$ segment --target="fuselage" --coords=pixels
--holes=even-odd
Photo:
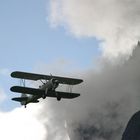
[[[47,95],[47,92],[51,90],[55,91],[55,90],[58,86],[59,85],[59,81],[56,79],[52,79],[50,80],[45,83],[42,84],[44,85],[39,86],[39,89],[44,90],[44,95],[43,96],[39,94],[35,96],[36,95],[33,95],[27,96],[27,94],[23,94],[25,95],[21,94],[25,97],[27,97],[27,100],[26,101],[22,101],[21,104],[21,105],[25,105],[25,106],[29,103],[36,103],[40,101],[37,99],[41,98],[45,99]]]

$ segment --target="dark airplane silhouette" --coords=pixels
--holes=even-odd
[[[125,130],[122,137],[122,140],[140,140],[140,111],[137,112],[133,115],[129,121]]]

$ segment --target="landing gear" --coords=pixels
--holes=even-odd
[[[61,99],[61,98],[57,92],[56,91],[56,96],[58,101],[62,100]]]
[[[26,105],[23,106],[26,108]]]
[[[42,98],[45,99],[46,97],[45,93],[44,95],[43,93]]]
[[[61,99],[61,97],[57,97],[57,100],[60,101]]]

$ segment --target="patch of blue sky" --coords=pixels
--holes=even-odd
[[[73,66],[74,66],[78,69],[85,69],[89,68],[93,66],[93,59],[100,55],[100,52],[98,48],[99,42],[94,38],[75,38],[72,34],[68,33],[65,29],[61,27],[55,28],[51,28],[49,24],[46,20],[47,13],[46,12],[46,4],[47,4],[46,0],[7,0],[3,1],[0,1],[0,69],[7,69],[11,72],[16,70],[27,71],[31,72],[35,65],[36,65],[40,62],[42,62],[49,66],[50,63],[58,60],[59,59],[63,59],[71,62]],[[8,102],[12,95],[10,91],[9,92],[10,85],[13,85],[13,81],[10,76],[5,76],[0,74],[1,78],[0,83],[8,96],[7,100],[2,104],[4,111],[14,107],[14,103]],[[66,68],[70,69],[71,66]]]
[[[1,22],[0,30],[1,30],[0,34],[1,42],[0,40],[1,52],[2,54],[5,53],[4,58],[2,58],[3,56],[4,55],[1,55],[0,63],[2,64],[4,59],[4,64],[6,66],[15,67],[20,66],[19,69],[24,69],[25,66],[30,67],[35,64],[36,60],[42,60],[46,62],[46,63],[52,60],[53,59],[61,58],[70,59],[74,61],[75,61],[81,65],[85,66],[91,62],[94,57],[95,56],[99,54],[99,52],[97,48],[98,44],[96,40],[92,38],[87,38],[77,39],[73,37],[69,34],[65,32],[63,28],[55,29],[50,29],[49,25],[46,22],[45,17],[46,19],[45,10],[42,9],[45,8],[45,2],[43,3],[44,5],[40,6],[39,5],[40,3],[38,3],[38,6],[32,6],[36,3],[32,1],[32,5],[28,5],[29,3],[22,2],[22,3],[17,2],[18,5],[12,5],[12,2],[10,8],[8,5],[8,9],[4,12],[2,12],[6,14],[1,16],[1,20],[4,22]],[[5,12],[10,13],[8,14],[5,13]],[[35,8],[32,7],[37,7]]]
[[[57,57],[54,59],[62,58],[66,60],[73,62],[71,63],[76,63],[81,69],[85,69],[85,67],[92,67],[93,63],[93,59],[100,55],[101,52],[100,51],[98,48],[98,44],[99,45],[96,39],[92,38],[76,38],[72,37],[72,35],[66,33],[63,29],[59,28],[59,32],[57,28],[57,34],[55,31],[55,34],[52,39],[53,39],[50,47],[48,47],[48,51],[50,52],[51,56],[48,57]],[[51,46],[55,46],[56,47],[51,47]]]

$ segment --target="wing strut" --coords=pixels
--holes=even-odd
[[[20,86],[26,87],[24,86],[26,86],[25,81],[25,79],[20,79]]]
[[[73,85],[67,85],[66,90],[67,92],[72,93],[73,87]]]

